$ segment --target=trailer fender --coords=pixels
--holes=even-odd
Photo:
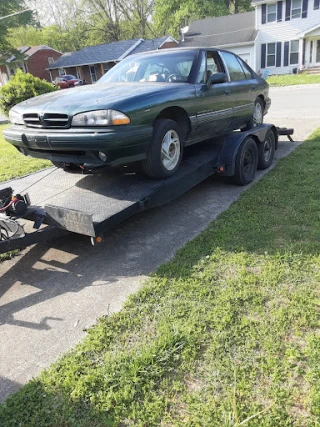
[[[278,145],[278,136],[277,131],[275,126],[263,124],[244,132],[236,132],[232,134],[225,138],[225,142],[222,147],[218,160],[218,166],[224,166],[224,171],[223,175],[229,176],[233,176],[235,172],[235,162],[236,158],[239,148],[245,139],[252,137],[257,143],[262,142],[265,140],[267,132],[270,130],[274,133],[276,144],[276,150]]]
[[[266,138],[266,135],[269,130],[273,132],[274,133],[275,141],[275,150],[277,150],[278,146],[278,133],[277,128],[273,125],[266,124],[255,127],[245,133],[250,135],[260,142],[264,142]]]

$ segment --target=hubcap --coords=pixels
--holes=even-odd
[[[177,165],[179,161],[181,148],[180,145],[180,140],[178,135],[175,130],[169,130],[165,135],[162,141],[161,152],[161,161],[165,169],[169,170],[173,170]]]
[[[261,105],[258,101],[255,105],[254,110],[253,118],[254,126],[258,126],[258,125],[262,124],[263,120],[263,114]]]
[[[263,150],[263,156],[265,161],[268,162],[271,156],[272,143],[271,142],[270,138],[267,138],[264,143]]]

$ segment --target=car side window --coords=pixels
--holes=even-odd
[[[209,52],[202,52],[201,61],[199,71],[196,79],[196,83],[207,83],[211,75],[218,72],[221,72],[221,68],[219,62],[218,63],[218,58],[216,53],[212,51],[207,51]]]
[[[230,79],[232,81],[238,81],[245,80],[247,79],[243,70],[243,69],[237,59],[232,53],[228,52],[220,52],[222,57],[223,58],[229,73]]]
[[[237,58],[240,63],[242,67],[244,72],[247,79],[251,79],[254,78],[252,74],[252,70],[250,68],[247,63],[240,58]]]

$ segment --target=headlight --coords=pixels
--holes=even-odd
[[[16,111],[12,109],[11,109],[9,113],[9,120],[12,124],[16,124],[23,125],[24,123],[22,115]]]
[[[118,111],[114,110],[97,110],[78,114],[73,117],[72,122],[72,126],[81,126],[79,127],[88,126],[103,126],[120,125],[129,124],[130,120],[128,116]]]

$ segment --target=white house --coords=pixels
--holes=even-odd
[[[242,57],[254,70],[256,67],[256,54],[255,43],[258,34],[255,22],[255,11],[233,15],[229,15],[220,17],[212,17],[192,22],[189,27],[182,29],[182,39],[178,47],[217,47],[232,51]]]
[[[267,0],[253,0],[254,12],[247,12],[241,14],[210,18],[192,22],[183,36],[180,46],[198,46],[223,48],[234,52],[246,60],[253,69],[262,71],[266,69],[272,74],[283,74],[295,72],[298,70],[318,67],[320,71],[320,0],[285,0],[281,1]]]
[[[291,73],[295,69],[308,69],[314,67],[320,66],[320,15],[319,0],[289,0],[274,2],[273,0],[255,1],[251,4],[254,4],[256,16],[256,26],[258,33],[255,45],[257,58],[256,69],[268,69],[271,74],[276,74]]]

